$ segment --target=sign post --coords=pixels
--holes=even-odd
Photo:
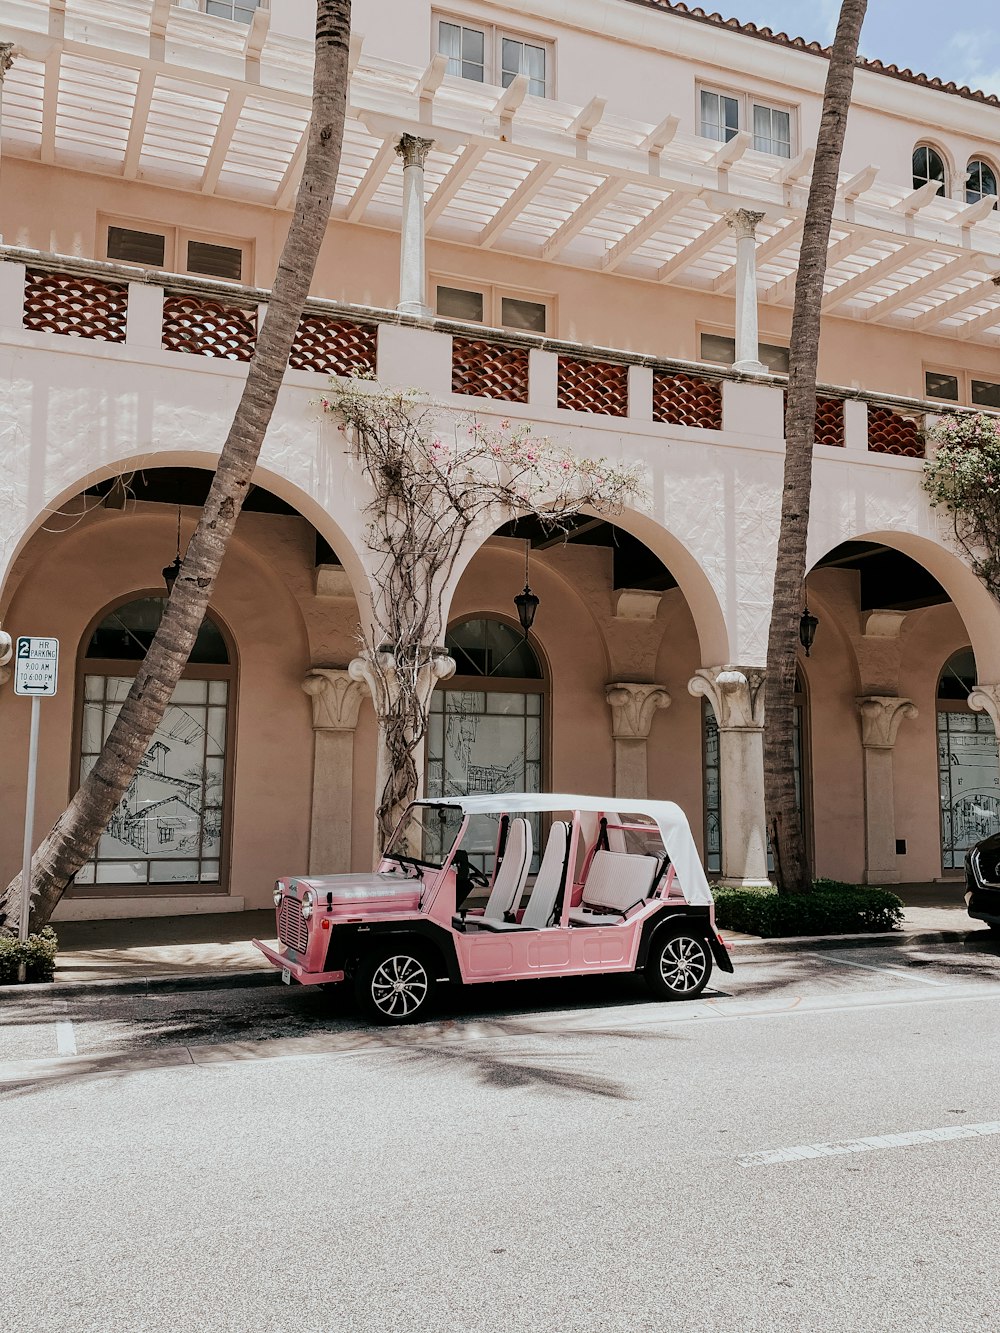
[[[23,943],[27,940],[30,911],[31,870],[37,773],[40,708],[40,698],[55,696],[57,687],[59,643],[57,639],[21,636],[16,641],[14,694],[32,698],[30,725],[19,928],[19,940]],[[23,982],[26,970],[23,962],[19,970],[19,979]]]

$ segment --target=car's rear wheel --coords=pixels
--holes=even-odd
[[[418,950],[404,943],[394,947],[387,945],[371,952],[361,961],[355,974],[355,994],[359,1007],[369,1019],[382,1024],[404,1024],[422,1020],[428,1012],[435,987],[435,979],[428,959]]]
[[[654,941],[645,966],[646,982],[656,996],[667,999],[690,999],[703,991],[711,975],[713,963],[710,949],[706,940],[698,935],[682,931],[673,933]]]

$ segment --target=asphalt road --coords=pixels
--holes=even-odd
[[[1000,946],[985,939],[964,947],[875,948],[747,962],[698,1002],[658,1004],[629,980],[468,989],[428,1025],[375,1031],[311,992],[281,989],[7,1003],[0,1015],[0,1117],[7,1149],[0,1175],[0,1327],[24,1333],[389,1330],[393,1333],[477,1331],[870,1330],[992,1331],[998,1326],[996,1221],[1000,1191]]]

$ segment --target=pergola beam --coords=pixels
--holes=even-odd
[[[428,229],[442,213],[455,195],[471,176],[488,151],[483,144],[470,144],[465,147],[460,156],[440,182],[427,202],[425,208],[425,225]]]
[[[871,242],[870,236],[852,233],[831,244],[827,253],[827,270],[831,268]],[[794,294],[796,275],[794,271],[761,293],[761,299],[768,304],[782,304]]]
[[[638,248],[659,231],[670,218],[685,208],[699,195],[694,189],[675,189],[671,195],[653,208],[649,214],[626,233],[604,257],[601,268],[605,271],[615,271]]]
[[[879,166],[869,165],[853,175],[839,186],[837,193],[839,199],[845,202],[852,202],[870,189],[874,184],[880,170]]]
[[[997,291],[993,278],[978,282],[972,287],[943,302],[917,318],[911,326],[914,331],[923,331],[939,324],[946,319],[965,310],[981,301],[988,295],[995,295]],[[980,267],[974,259],[970,258],[969,269]]]
[[[230,90],[218,124],[213,142],[201,180],[200,189],[203,194],[209,194],[214,192],[228,155],[248,94],[245,88],[234,87]]]
[[[478,247],[486,249],[491,248],[507,228],[514,222],[530,201],[560,169],[560,164],[547,161],[543,161],[536,164],[520,184],[481,231],[477,239]]]
[[[1000,325],[1000,303],[989,311],[970,320],[957,331],[959,339],[966,340]],[[996,293],[999,297],[1000,293]]]
[[[567,244],[603,210],[624,188],[624,182],[615,177],[609,177],[602,182],[580,206],[556,230],[542,248],[541,257],[546,260],[552,260],[558,257]]]
[[[875,284],[896,272],[907,263],[933,248],[932,243],[920,241],[902,245],[892,253],[879,260],[826,294],[823,299],[822,307],[823,313],[829,314],[861,293],[867,291]]]
[[[935,291],[948,282],[962,278],[975,264],[975,260],[968,256],[960,256],[951,260],[880,301],[866,312],[864,318],[876,322],[926,295]]]
[[[804,217],[793,220],[780,227],[778,231],[757,246],[756,255],[757,269],[794,244],[801,235],[804,228]],[[726,293],[735,286],[737,275],[736,264],[718,277],[713,284],[713,292]]]
[[[360,220],[396,158],[394,142],[391,137],[384,140],[356,189],[343,214],[344,220],[354,222]]]
[[[714,247],[718,241],[732,234],[726,215],[711,224],[701,235],[691,241],[657,270],[656,279],[659,283],[669,282],[676,274],[682,271]]]

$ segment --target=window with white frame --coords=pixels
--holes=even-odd
[[[268,0],[203,0],[202,8],[206,14],[248,24],[252,23],[254,11],[258,8],[269,8]]]
[[[435,311],[440,317],[535,333],[552,333],[552,300],[548,297],[511,292],[491,285],[467,285],[458,280],[443,278],[433,282],[435,293]]]
[[[974,407],[979,407],[991,412],[1000,412],[1000,383],[978,377],[975,372],[956,369],[937,369],[925,368],[924,376],[925,394],[927,398]]]
[[[966,202],[970,204],[977,203],[982,199],[991,196],[995,197],[998,192],[996,172],[987,162],[977,159],[968,162],[965,187]]]
[[[947,174],[944,159],[941,153],[931,145],[921,144],[915,148],[912,159],[912,177],[914,189],[918,189],[932,181],[940,183],[939,195],[946,195],[948,191]]]
[[[98,229],[105,242],[105,257],[111,260],[174,272],[213,277],[234,282],[252,282],[252,242],[204,237],[181,228],[104,219]]]
[[[492,25],[470,25],[453,18],[436,18],[437,51],[448,58],[446,73],[477,82],[507,87],[521,74],[528,77],[528,92],[539,97],[551,96],[552,45],[507,32]]]
[[[699,92],[699,135],[721,143],[729,142],[743,129],[752,132],[754,150],[786,158],[792,155],[793,116],[790,108],[777,106],[751,95],[701,88]]]

